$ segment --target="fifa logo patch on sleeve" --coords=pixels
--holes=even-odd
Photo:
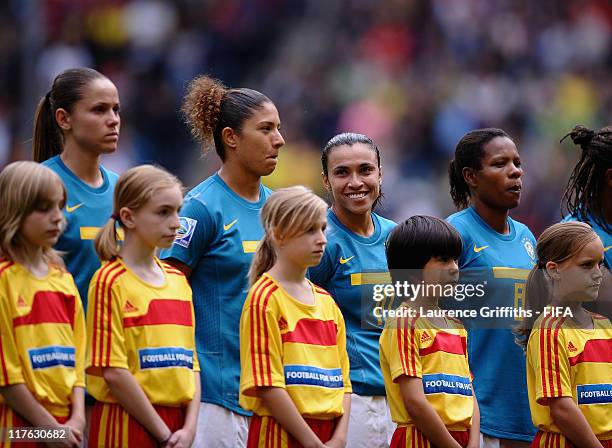
[[[188,248],[195,230],[197,224],[197,220],[191,218],[185,217],[180,217],[180,226],[175,237],[174,244],[177,244],[185,248]]]

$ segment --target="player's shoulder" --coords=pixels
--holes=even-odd
[[[327,212],[327,225],[325,233],[328,241],[327,243],[326,250],[341,245],[343,240],[348,238],[348,234],[344,231],[338,219],[330,208]]]
[[[261,190],[265,199],[266,199],[274,192],[273,190],[262,183],[261,186]]]
[[[207,205],[216,204],[218,200],[221,200],[220,192],[223,190],[223,186],[218,182],[215,176],[210,176],[191,189],[185,196],[185,202],[190,201],[195,201]]]
[[[600,328],[608,329],[612,329],[612,322],[606,317],[597,313],[587,311],[591,316],[593,320],[595,327]]]
[[[535,238],[533,234],[527,225],[517,220],[510,217],[509,218],[512,222],[514,226],[517,236],[526,236],[535,241]]]
[[[336,314],[336,318],[343,320],[343,316],[338,304],[331,294],[327,290],[322,287],[315,284],[311,283],[314,289],[317,299],[318,303],[323,307],[332,310]]]
[[[548,313],[542,312],[540,316],[536,319],[533,325],[533,330],[545,331],[559,329],[563,326],[566,321],[566,317],[556,316],[551,315]]]
[[[126,268],[118,257],[111,260],[102,262],[101,267],[96,271],[92,277],[91,284],[111,286],[126,272]]]
[[[335,305],[335,302],[332,296],[327,290],[320,286],[313,283],[311,283],[312,287],[313,287],[315,292],[319,298],[326,302],[331,300]]]
[[[396,222],[390,219],[384,217],[376,213],[373,213],[373,216],[375,216],[379,223],[381,228],[381,232],[386,235],[390,232],[397,226]]]
[[[271,301],[269,300],[279,292],[280,287],[274,279],[266,273],[263,273],[251,286],[248,293],[246,302],[251,306],[264,307]]]
[[[162,268],[166,274],[173,276],[179,277],[181,281],[187,281],[185,274],[181,271],[171,264],[163,260],[158,260],[159,263]]]
[[[104,172],[109,181],[111,185],[115,185],[117,182],[119,178],[119,174],[107,168],[102,165],[100,165],[100,170]]]
[[[59,168],[59,162],[58,164],[59,156],[60,155],[56,155],[40,163],[43,165],[57,172]]]
[[[0,257],[0,279],[5,278],[12,274],[11,273],[15,271],[16,267],[16,263],[12,261],[7,258],[2,257],[1,259]]]
[[[463,323],[460,319],[453,317],[447,317],[447,318],[452,326],[452,327],[461,332],[462,332],[466,331]]]
[[[445,220],[459,231],[464,230],[468,230],[475,225],[475,220],[472,211],[470,207],[467,208],[452,214],[447,217]]]
[[[576,215],[569,214],[567,215],[561,219],[560,223],[569,222],[573,222],[580,221],[579,217]]]

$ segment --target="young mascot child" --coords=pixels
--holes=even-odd
[[[35,162],[16,162],[7,166],[0,174],[0,285],[0,431],[6,429],[1,447],[10,446],[14,436],[9,430],[22,427],[41,427],[70,429],[64,438],[58,433],[48,432],[58,442],[56,446],[79,447],[85,423],[84,403],[85,323],[81,301],[73,278],[63,267],[61,260],[52,248],[59,238],[64,225],[62,212],[66,199],[66,192],[59,176],[49,169]],[[27,446],[44,446],[33,442]]]
[[[243,309],[240,326],[241,362],[240,405],[254,413],[250,423],[247,446],[273,448],[298,447],[344,447],[346,442],[351,390],[344,321],[339,309],[329,294],[306,279],[306,269],[319,263],[325,249],[326,203],[304,187],[298,186],[279,190],[271,195],[262,210],[262,219],[265,235],[255,254],[249,275],[252,284]]]
[[[392,448],[468,447],[475,448],[479,446],[479,410],[472,388],[467,352],[467,332],[458,320],[446,318],[438,306],[439,289],[457,282],[458,276],[457,260],[461,254],[462,244],[459,234],[447,223],[440,219],[426,216],[413,216],[396,227],[390,234],[386,247],[387,260],[393,282],[413,281],[428,287],[417,297],[406,301],[396,310],[399,314],[389,320],[380,337],[380,361],[393,421],[398,425],[391,443]],[[427,317],[420,313],[430,314],[436,317]]]
[[[176,178],[162,169],[147,164],[127,170],[119,179],[115,190],[113,215],[95,239],[95,248],[104,264],[95,274],[90,285],[87,318],[88,352],[87,357],[88,390],[98,401],[93,408],[89,447],[154,447],[158,446],[189,447],[195,435],[200,397],[199,365],[195,351],[194,321],[190,287],[184,275],[176,269],[160,261],[155,255],[157,247],[170,247],[180,226],[178,212],[182,204],[181,186]],[[119,248],[116,224],[124,230],[124,243]]]
[[[567,222],[553,225],[542,233],[536,245],[538,264],[529,275],[526,293],[527,308],[534,313],[530,319],[526,319],[518,332],[521,337],[518,341],[527,351],[527,379],[529,399],[533,423],[539,430],[531,447],[556,447],[560,448],[585,447],[594,448],[612,448],[612,326],[609,320],[584,309],[583,304],[597,299],[602,279],[604,248],[600,239],[589,225],[578,222]]]

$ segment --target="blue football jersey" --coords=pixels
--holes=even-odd
[[[243,415],[251,415],[239,406],[240,356],[239,325],[242,308],[248,292],[248,272],[253,254],[264,233],[260,218],[260,211],[272,191],[261,184],[259,202],[250,202],[237,195],[216,173],[195,187],[186,195],[180,218],[181,227],[172,247],[161,252],[161,258],[173,258],[189,266],[192,270],[190,281],[192,287],[196,324],[196,339],[198,355],[201,368],[202,401],[219,405]]]
[[[587,218],[587,224],[589,224],[602,241],[604,248],[604,263],[608,269],[612,269],[612,248],[612,233],[607,232],[604,228],[595,221],[592,216],[588,215]],[[581,221],[577,216],[568,215],[561,222],[577,221]]]
[[[73,276],[83,303],[84,309],[86,309],[89,283],[94,273],[101,265],[94,248],[93,241],[101,227],[110,219],[112,213],[114,188],[118,179],[118,175],[100,165],[100,170],[103,177],[103,185],[97,188],[92,187],[81,180],[64,164],[58,154],[42,163],[58,174],[64,183],[67,193],[67,200],[64,215],[67,222],[67,226],[54,248],[65,253],[64,258],[68,270]]]
[[[526,380],[526,362],[522,349],[515,343],[512,328],[518,324],[521,316],[512,316],[477,322],[465,322],[468,332],[468,350],[470,367],[474,377],[473,384],[481,415],[481,432],[492,437],[527,441],[531,441],[535,433],[530,414]],[[463,248],[459,263],[461,283],[483,284],[485,296],[465,299],[464,305],[472,309],[511,307],[515,309],[524,309],[525,285],[530,270],[536,263],[535,238],[526,226],[508,217],[509,234],[500,234],[483,221],[474,208],[470,207],[447,218],[448,222],[457,229],[463,239]]]
[[[308,270],[311,281],[327,290],[339,305],[345,320],[347,336],[347,348],[350,364],[350,377],[354,392],[359,395],[386,395],[379,359],[379,339],[385,323],[374,316],[373,309],[377,305],[388,309],[392,304],[380,304],[373,301],[373,284],[390,283],[385,251],[385,241],[396,223],[372,213],[375,232],[368,238],[356,234],[342,224],[330,208],[328,212],[327,244],[324,255],[319,265]]]

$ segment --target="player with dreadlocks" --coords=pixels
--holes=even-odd
[[[576,125],[561,141],[569,136],[575,145],[580,146],[582,153],[580,159],[574,168],[563,196],[562,209],[570,212],[562,221],[579,221],[588,223],[602,240],[604,247],[604,263],[607,268],[604,272],[604,278],[598,300],[587,306],[590,310],[604,315],[608,318],[612,318],[612,276],[610,272],[612,268],[612,215],[612,126],[607,126],[596,131],[581,125]]]

